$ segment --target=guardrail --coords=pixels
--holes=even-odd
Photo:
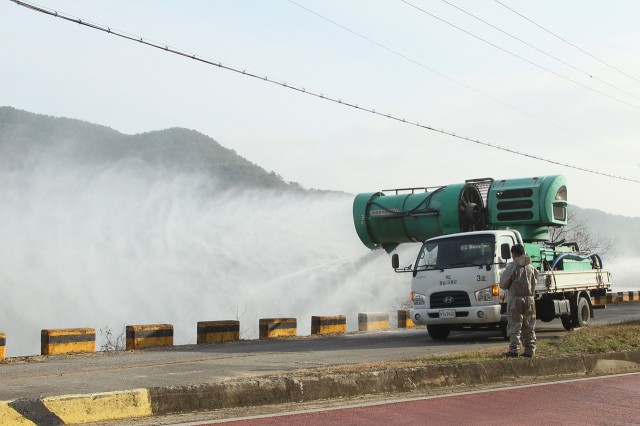
[[[96,351],[96,334],[94,328],[67,328],[63,329],[44,329],[41,333],[41,355],[65,354]],[[174,330],[172,324],[146,324],[142,325],[125,325],[126,335],[126,350],[138,350],[151,347],[173,346]],[[203,321],[197,323],[197,345],[240,341],[240,321],[224,320],[222,321]],[[297,337],[297,318],[265,318],[259,320],[259,339],[265,339]],[[311,316],[311,335],[333,335],[346,333],[346,315],[336,315],[334,316]],[[359,331],[365,331],[384,330],[389,328],[389,313],[360,313],[358,317]],[[401,309],[398,313],[398,328],[412,327],[413,323],[407,320],[409,312]],[[0,361],[6,358],[6,334],[0,331]]]
[[[43,329],[41,333],[41,355],[48,355],[95,351],[95,328],[70,328],[68,329]],[[169,324],[150,324],[146,325],[126,325],[126,350],[134,350],[159,346],[173,346],[173,326]],[[211,344],[236,341],[240,340],[240,321],[207,321],[197,323],[197,344]],[[293,337],[297,336],[297,318],[266,318],[259,320],[259,339],[266,339]],[[335,316],[311,316],[311,335],[342,334],[346,333],[346,318],[343,314]],[[358,313],[358,331],[364,332],[390,329],[389,314],[385,312]],[[608,304],[636,302],[640,301],[640,291],[624,291],[591,298],[591,302],[594,308],[604,308]],[[409,316],[409,310],[397,310],[397,328],[412,328],[416,326]],[[5,360],[7,338],[5,333],[0,332],[0,360]]]

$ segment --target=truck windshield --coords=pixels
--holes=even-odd
[[[493,235],[474,235],[472,236],[464,236],[428,241],[423,244],[416,263],[416,270],[442,269],[473,266],[481,266],[493,263],[494,255],[495,240]]]

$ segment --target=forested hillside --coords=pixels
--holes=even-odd
[[[10,167],[21,167],[32,163],[34,159],[44,156],[53,156],[63,161],[97,166],[111,164],[121,161],[140,162],[147,166],[171,169],[182,172],[206,173],[223,185],[290,190],[303,190],[296,182],[286,182],[275,172],[269,172],[222,146],[213,139],[196,131],[182,128],[172,128],[132,135],[126,135],[107,127],[78,120],[41,115],[15,109],[11,107],[0,107],[0,163]]]

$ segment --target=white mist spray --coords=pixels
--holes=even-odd
[[[408,276],[393,274],[387,253],[367,250],[358,239],[352,223],[352,195],[281,193],[265,190],[220,190],[206,177],[149,167],[139,161],[122,161],[107,167],[74,165],[43,157],[24,168],[0,170],[0,287],[3,301],[0,328],[7,336],[7,356],[34,355],[40,353],[40,329],[90,327],[98,330],[107,326],[118,335],[125,325],[164,323],[174,324],[174,344],[195,343],[197,321],[241,319],[242,338],[257,338],[258,319],[270,317],[297,317],[299,335],[309,334],[311,315],[347,315],[348,330],[357,330],[357,312],[393,311],[408,297]]]

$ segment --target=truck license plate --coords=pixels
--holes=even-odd
[[[439,318],[455,318],[456,316],[456,311],[452,309],[448,309],[446,310],[439,310]]]

